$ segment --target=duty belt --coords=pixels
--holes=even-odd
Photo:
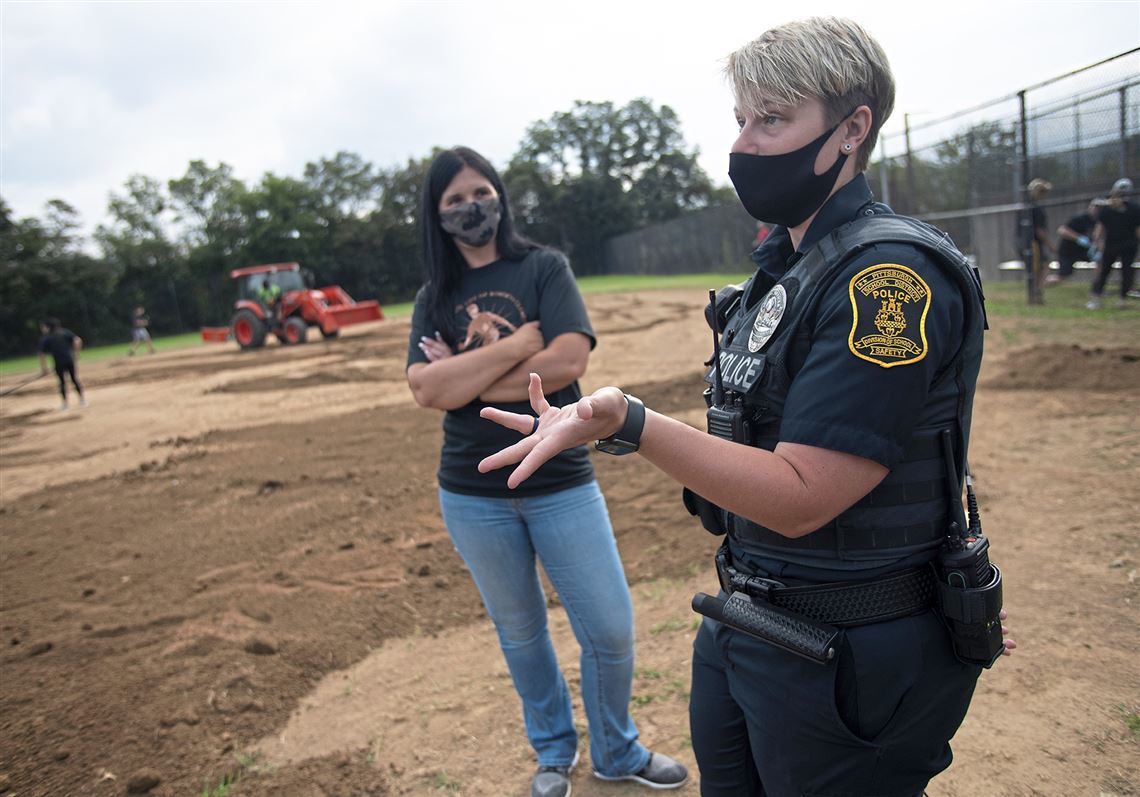
[[[919,567],[869,581],[829,583],[790,587],[779,581],[743,573],[732,566],[727,546],[722,545],[716,555],[716,565],[721,587],[729,594],[740,592],[814,621],[840,627],[851,627],[886,621],[922,612],[933,605],[936,591],[936,580],[931,567]]]

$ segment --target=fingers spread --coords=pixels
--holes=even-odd
[[[534,416],[508,412],[492,407],[485,407],[480,412],[480,417],[494,422],[500,425],[530,436],[534,427]]]
[[[543,393],[541,378],[538,374],[532,372],[529,377],[528,394],[531,405],[535,412],[540,416],[548,410],[550,406]]]
[[[527,437],[515,444],[490,455],[479,462],[478,467],[479,472],[486,473],[521,461],[527,456],[535,445],[534,437]],[[512,487],[523,480],[519,478],[513,485],[508,479],[508,486]]]

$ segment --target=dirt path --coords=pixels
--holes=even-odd
[[[402,377],[407,323],[384,321],[338,341],[245,354],[223,347],[80,365],[93,403],[81,412],[58,413],[46,379],[0,402],[0,795],[122,795],[133,777],[157,778],[151,795],[196,795],[243,771],[232,795],[523,795],[533,767],[513,691],[477,595],[445,535],[433,497],[439,416],[413,407]],[[1125,724],[1140,711],[1137,608],[1140,529],[1135,510],[1140,447],[1135,398],[1140,387],[1140,324],[1130,319],[1111,329],[1039,328],[1030,318],[995,323],[976,409],[972,462],[1021,649],[985,675],[956,745],[956,763],[929,787],[931,796],[1140,794],[1140,738]],[[595,457],[635,599],[639,632],[635,714],[646,742],[692,764],[686,717],[692,592],[713,587],[710,557],[716,543],[679,510],[678,488],[645,463]],[[701,424],[698,374],[707,350],[700,290],[588,297],[600,341],[585,389],[617,381],[654,406]],[[551,620],[569,681],[577,681],[576,648],[560,609]],[[627,795],[638,789],[595,781],[582,766],[574,778],[575,795]]]

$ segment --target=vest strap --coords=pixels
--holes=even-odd
[[[946,518],[895,527],[853,528],[838,519],[809,534],[796,538],[791,538],[735,515],[730,515],[732,535],[738,539],[789,549],[833,551],[841,555],[846,551],[873,550],[906,547],[939,541],[946,536],[949,522]]]

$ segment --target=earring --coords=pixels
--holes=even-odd
[[[842,147],[844,151],[849,152],[851,151],[852,147],[850,143],[845,143]]]

